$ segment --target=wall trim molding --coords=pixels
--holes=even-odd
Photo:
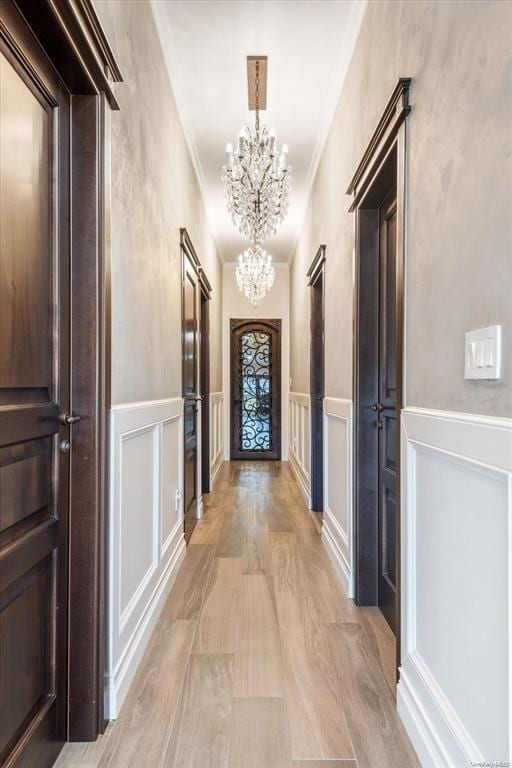
[[[349,598],[354,597],[353,546],[352,450],[352,401],[344,398],[325,397],[323,402],[324,418],[324,513],[322,531],[322,539]],[[342,445],[337,445],[335,450],[330,451],[332,423],[340,423],[344,425],[345,437]],[[344,475],[341,466],[337,472],[330,471],[340,461],[340,457],[344,457]],[[334,483],[344,476],[345,480],[341,488],[336,488]],[[346,530],[339,520],[346,518]]]
[[[296,402],[309,407],[310,401],[310,395],[307,393],[301,393],[290,391],[288,396]]]
[[[401,413],[402,447],[402,597],[402,656],[397,694],[398,711],[423,765],[443,768],[447,765],[461,765],[494,760],[510,760],[512,753],[512,655],[509,647],[507,691],[508,713],[496,710],[496,717],[504,717],[500,724],[502,734],[508,733],[508,755],[485,754],[486,748],[477,742],[477,736],[468,731],[457,708],[464,710],[466,698],[463,687],[458,695],[452,684],[450,701],[443,688],[444,677],[437,679],[425,658],[436,653],[422,634],[418,639],[417,617],[419,600],[424,598],[418,585],[417,563],[419,542],[417,531],[418,503],[422,503],[425,516],[425,494],[418,496],[418,467],[425,473],[429,461],[439,462],[445,473],[440,481],[440,487],[459,493],[456,486],[468,478],[486,491],[486,483],[498,483],[502,490],[503,505],[492,509],[494,525],[500,512],[504,527],[508,528],[508,563],[503,564],[508,575],[506,601],[507,625],[509,636],[512,630],[512,419],[409,407]],[[473,718],[481,722],[496,694],[496,701],[504,692],[489,690],[485,696],[475,694]],[[450,649],[448,636],[444,652],[457,654],[457,648]],[[473,531],[473,538],[479,539],[486,531],[482,528],[481,532]],[[490,736],[481,733],[480,738],[490,740]],[[460,478],[458,472],[469,473]]]
[[[288,453],[290,466],[295,476],[297,483],[308,509],[311,509],[310,466],[310,427],[311,423],[310,408],[310,394],[300,393],[290,391],[288,395],[289,409],[289,448]]]
[[[297,482],[299,489],[309,510],[311,507],[311,498],[309,484],[309,478],[303,472],[293,455],[290,455],[289,462],[290,462],[290,466]]]
[[[135,411],[144,408],[150,408],[151,410],[155,410],[161,406],[167,406],[171,405],[174,414],[176,412],[175,408],[177,403],[180,402],[182,407],[183,403],[183,399],[180,395],[175,397],[163,398],[152,400],[134,401],[136,402],[113,404],[111,407],[111,413],[131,411]]]
[[[212,492],[216,480],[224,461],[224,391],[210,393],[210,489]]]
[[[107,705],[109,719],[116,718],[144,652],[185,552],[182,506],[183,430],[183,399],[179,397],[112,407],[111,412],[109,555],[109,615]],[[144,516],[144,526],[140,525],[140,515]]]
[[[352,400],[344,398],[325,397],[323,402],[324,412],[327,416],[333,416],[342,419],[347,420],[351,418],[352,404]]]
[[[107,678],[109,719],[116,719],[134,678],[156,624],[186,553],[186,547],[182,529],[183,525],[181,519],[176,525],[175,546],[163,572],[139,621],[120,660],[115,669]]]
[[[375,130],[356,170],[349,184],[346,194],[353,195],[353,200],[349,210],[353,212],[367,190],[370,179],[375,167],[381,160],[397,135],[400,127],[411,110],[409,99],[409,90],[411,82],[411,78],[400,77],[387,103]]]
[[[345,541],[348,549],[348,539],[345,532],[336,519],[332,511],[327,507],[324,511],[322,530],[322,539],[340,580],[345,588],[348,597],[353,598],[354,594],[352,569],[342,549],[339,545],[336,536],[332,534],[334,530],[340,538]]]

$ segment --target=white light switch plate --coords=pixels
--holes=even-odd
[[[465,337],[465,379],[499,379],[501,374],[501,326],[498,325],[466,332]]]

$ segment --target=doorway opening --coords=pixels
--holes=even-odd
[[[231,396],[231,459],[267,459],[280,460],[281,454],[281,320],[244,320],[232,319],[231,324]]]
[[[348,190],[354,197],[350,210],[356,213],[355,293],[354,301],[354,448],[355,594],[357,605],[377,605],[396,637],[397,670],[400,658],[400,415],[403,404],[403,334],[404,300],[403,290],[405,169],[405,119],[410,109],[408,99],[410,79],[401,79],[395,89]]]
[[[180,243],[182,259],[182,387],[184,402],[183,510],[185,541],[189,542],[201,512],[201,492],[207,488],[202,486],[206,472],[208,477],[207,487],[209,488],[209,302],[211,291],[211,286],[201,265],[186,229],[182,228],[180,232]]]
[[[310,426],[311,448],[310,452],[311,460],[311,509],[316,512],[323,513],[324,498],[324,455],[323,422],[323,403],[325,392],[324,318],[325,274],[325,256],[326,246],[321,244],[307,273],[310,289]]]

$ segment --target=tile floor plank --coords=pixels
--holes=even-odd
[[[324,626],[316,622],[310,599],[291,596],[277,599],[279,622],[282,638],[286,688],[286,699],[290,723],[292,758],[296,760],[317,759],[353,759],[354,755],[341,696],[337,695],[333,684],[327,637]]]
[[[196,620],[199,615],[207,585],[214,554],[214,546],[203,544],[189,544],[185,558],[177,575],[163,611],[163,615],[168,621],[180,619]]]
[[[368,649],[368,640],[362,627],[355,623],[326,625],[333,664],[333,669],[336,673],[340,690],[346,702],[345,711],[356,758],[359,768],[418,768],[419,764],[395,708],[395,703],[385,680],[382,668]]]
[[[238,645],[238,634],[240,625],[242,569],[242,558],[214,558],[209,580],[198,624],[194,646],[194,653],[234,653]]]
[[[295,533],[272,533],[269,535],[272,560],[272,570],[273,580],[276,596],[280,597],[295,596],[306,596],[310,594],[310,589]]]
[[[240,629],[238,650],[235,656],[234,679],[234,695],[238,697],[253,697],[266,698],[281,697],[283,693],[283,674],[281,652],[281,641],[277,619],[275,599],[271,577],[263,575],[243,575],[242,580]]]
[[[158,768],[162,765],[186,670],[196,627],[196,621],[186,620],[168,622],[164,619],[159,622],[130,691],[99,763],[99,768],[129,768]]]
[[[181,698],[171,734],[168,750],[164,762],[164,768],[228,768],[229,762],[233,684],[233,656],[228,654],[192,654],[190,658]]]
[[[234,698],[232,712],[232,726],[230,760],[229,764],[231,768],[289,768],[291,759],[287,712],[284,700],[279,698]]]

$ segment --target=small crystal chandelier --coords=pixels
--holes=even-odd
[[[239,255],[236,271],[236,278],[239,289],[249,300],[256,307],[272,286],[275,278],[275,271],[272,265],[272,257],[257,244],[254,249],[250,248],[244,251],[244,253]]]
[[[260,63],[257,59],[255,63],[255,130],[254,135],[246,124],[240,132],[235,152],[230,142],[226,147],[227,161],[222,170],[222,179],[224,183],[228,210],[231,215],[232,221],[240,233],[248,237],[255,246],[261,245],[264,240],[275,235],[287,212],[292,174],[292,170],[288,163],[288,148],[285,143],[279,151],[275,131],[264,125],[260,131]]]

